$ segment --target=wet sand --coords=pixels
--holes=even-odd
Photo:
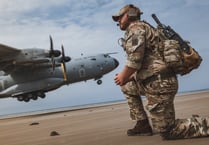
[[[155,145],[153,144],[162,145],[183,145],[187,144],[194,145],[205,145],[209,144],[209,138],[191,139],[178,140],[170,141],[163,141],[159,135],[149,136],[140,136],[130,137],[126,135],[126,131],[134,126],[135,122],[131,121],[129,117],[128,105],[124,102],[120,103],[102,106],[92,107],[82,109],[60,112],[19,117],[6,119],[0,119],[0,145]],[[209,91],[200,91],[202,92],[197,92],[179,95],[175,98],[176,118],[184,118],[189,117],[193,114],[197,114],[204,117],[209,116]]]

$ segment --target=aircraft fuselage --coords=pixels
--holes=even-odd
[[[32,66],[29,69],[27,66],[27,69],[23,67],[21,70],[12,72],[8,75],[4,75],[0,76],[0,98],[10,97],[14,97],[18,98],[21,102],[23,100],[27,102],[28,100],[32,99],[36,100],[38,96],[39,97],[45,97],[45,92],[53,90],[65,85],[82,81],[85,81],[91,79],[99,80],[98,84],[102,83],[100,79],[103,75],[115,69],[118,65],[118,61],[114,58],[106,54],[99,54],[99,55],[77,58],[65,63],[66,67],[66,75],[62,66],[55,66],[54,69],[51,67],[46,67],[43,65],[51,65],[51,63],[45,64],[39,64]]]

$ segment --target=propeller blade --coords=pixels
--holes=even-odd
[[[53,41],[51,35],[49,36],[50,38],[50,54],[52,65],[53,72],[55,70],[55,66],[54,53]]]
[[[65,57],[64,46],[62,45],[61,47],[62,53],[63,60]]]
[[[49,36],[50,38],[50,52],[52,55],[54,50],[53,49],[53,41],[51,35]]]
[[[50,38],[50,50],[49,54],[50,52],[49,56],[52,57],[52,56],[55,57],[59,57],[61,54],[62,53],[58,50],[54,50],[53,41],[51,35]]]
[[[67,73],[65,61],[65,56],[64,47],[62,44],[61,48],[62,52],[62,61],[61,65],[63,72],[64,81],[67,81],[68,79],[67,77]]]
[[[62,55],[62,61],[67,62],[68,62],[72,59],[68,56],[65,56],[64,46],[62,44],[61,50],[62,48],[62,53],[61,51]]]

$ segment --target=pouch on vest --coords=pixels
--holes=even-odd
[[[174,40],[163,40],[163,50],[161,50],[162,54],[164,58],[164,60],[169,68],[171,68],[173,72],[174,72],[177,74],[184,75],[189,73],[194,69],[198,68],[202,60],[201,56],[198,53],[194,48],[190,47],[190,53],[188,53],[184,51],[183,50],[179,44],[178,41]]]

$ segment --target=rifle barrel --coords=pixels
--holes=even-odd
[[[153,14],[151,15],[157,24],[161,27],[163,26],[163,25],[155,14]]]

